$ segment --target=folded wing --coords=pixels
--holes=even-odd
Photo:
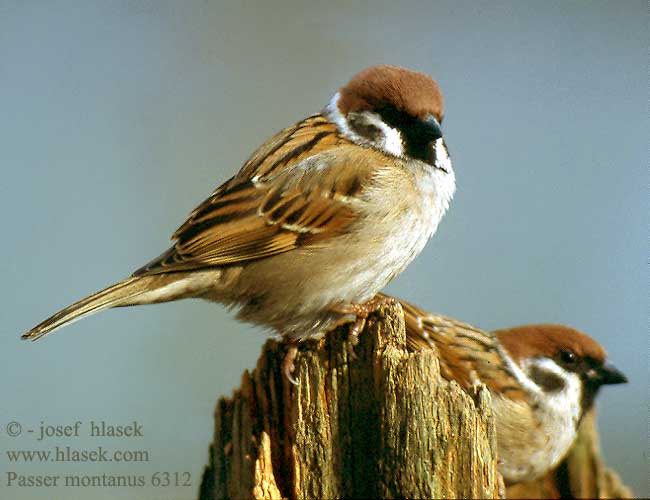
[[[339,136],[334,125],[316,115],[280,133],[265,144],[253,155],[238,174],[220,187],[193,212],[188,219],[173,235],[175,245],[153,261],[137,271],[134,275],[156,274],[215,266],[234,265],[279,254],[301,247],[316,245],[341,234],[359,217],[362,189],[381,166],[375,156]]]

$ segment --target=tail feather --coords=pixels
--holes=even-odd
[[[63,326],[108,308],[132,304],[134,298],[149,291],[153,276],[144,276],[142,277],[132,277],[112,285],[63,309],[22,335],[22,339],[35,341],[47,334]]]

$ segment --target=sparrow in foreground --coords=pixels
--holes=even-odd
[[[586,411],[592,406],[596,395],[602,385],[626,383],[627,379],[619,370],[605,363],[606,352],[593,338],[566,326],[549,324],[522,326],[489,333],[448,317],[424,311],[404,301],[400,301],[404,310],[408,344],[415,349],[433,349],[437,351],[442,375],[445,379],[456,382],[465,389],[477,384],[485,384],[492,396],[492,408],[496,424],[499,471],[507,484],[536,479],[556,467],[568,452],[576,437],[579,424]]]
[[[237,318],[274,330],[294,343],[283,366],[290,379],[298,340],[318,337],[342,323],[355,322],[350,332],[358,334],[369,311],[379,305],[372,297],[409,265],[435,231],[455,192],[455,177],[440,127],[443,116],[443,101],[438,85],[428,75],[402,68],[382,65],[364,69],[336,93],[323,111],[284,129],[258,148],[235,176],[224,183],[193,211],[185,223],[173,234],[174,246],[126,279],[64,308],[23,335],[24,339],[36,340],[70,322],[108,308],[164,302],[187,298],[201,298],[238,308]]]

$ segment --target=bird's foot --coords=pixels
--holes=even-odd
[[[351,359],[356,359],[357,357],[354,351],[354,347],[359,343],[359,336],[365,327],[368,316],[380,308],[385,305],[393,305],[397,302],[395,298],[381,294],[378,294],[366,302],[359,304],[352,303],[348,304],[340,304],[332,308],[333,312],[343,314],[355,318],[353,324],[350,328],[348,334],[348,353]]]

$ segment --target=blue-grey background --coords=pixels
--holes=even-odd
[[[256,146],[277,130],[321,108],[337,88],[362,67],[390,62],[427,72],[439,81],[446,99],[445,131],[457,174],[458,193],[436,236],[415,263],[386,290],[438,312],[443,312],[489,329],[533,322],[563,322],[587,332],[606,346],[612,361],[629,375],[630,384],[604,389],[598,405],[604,456],[639,496],[649,495],[648,195],[648,2],[393,2],[189,2],[129,1],[105,2],[27,2],[0,0],[0,184],[1,244],[0,429],[2,499],[195,499],[212,432],[214,401],[238,386],[242,371],[253,366],[265,337],[252,326],[240,324],[221,306],[195,301],[109,311],[75,324],[36,344],[20,342],[19,334],[63,306],[121,278],[168,247],[168,236],[209,192],[235,172]],[[8,470],[26,474],[150,474],[157,471],[191,471],[191,488],[6,488]],[[150,451],[149,463],[8,463],[6,449],[50,449],[53,445]],[[136,420],[143,425],[145,437],[117,440],[82,437],[39,441],[26,430],[78,421],[123,424]],[[4,427],[13,420],[24,425],[23,435],[9,438]]]

